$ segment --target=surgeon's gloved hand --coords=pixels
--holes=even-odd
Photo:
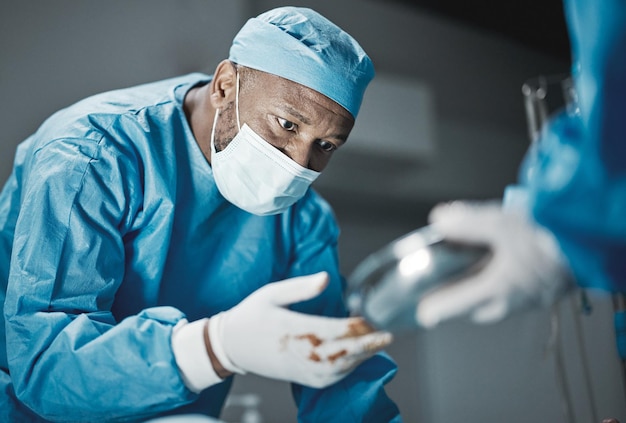
[[[436,206],[431,212],[430,220],[435,229],[448,239],[461,242],[486,244],[491,247],[493,255],[483,268],[464,279],[442,287],[424,296],[417,306],[416,319],[421,326],[429,328],[449,319],[465,317],[476,323],[496,322],[515,312],[534,307],[547,306],[562,298],[574,282],[557,243],[552,234],[532,221],[522,213],[503,209],[501,204],[493,202],[454,202],[449,204]]]
[[[270,378],[284,380],[318,388],[330,385],[341,379],[360,363],[392,342],[391,334],[384,332],[374,332],[361,318],[334,318],[304,314],[288,310],[287,305],[316,297],[328,284],[328,274],[322,273],[271,283],[254,292],[235,307],[210,318],[208,328],[210,347],[221,365],[228,371],[241,374],[249,372]]]

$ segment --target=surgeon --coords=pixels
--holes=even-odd
[[[562,113],[549,122],[537,147],[529,150],[520,171],[520,189],[510,190],[515,195],[505,196],[504,204],[456,202],[435,207],[430,214],[431,223],[450,239],[490,245],[493,251],[492,261],[476,274],[424,297],[417,307],[416,318],[422,326],[431,328],[444,321],[461,318],[477,322],[495,322],[522,310],[554,304],[575,286],[613,293],[626,293],[626,95],[626,2],[622,0],[564,0],[564,7],[572,50],[572,74],[578,98],[576,113]]]
[[[93,96],[54,114],[17,149],[13,171],[0,196],[0,266],[4,307],[0,362],[0,422],[66,422],[141,421],[159,416],[190,413],[218,417],[234,375],[251,373],[291,383],[300,422],[399,422],[399,411],[383,389],[396,373],[396,365],[381,350],[391,342],[391,334],[374,331],[359,318],[349,318],[342,297],[344,283],[336,262],[338,229],[330,207],[310,186],[347,139],[374,71],[370,58],[352,37],[311,9],[282,6],[249,20],[234,38],[228,59],[218,64],[212,76],[197,73]]]

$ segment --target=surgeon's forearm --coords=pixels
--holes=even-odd
[[[7,347],[12,382],[19,400],[39,416],[50,421],[124,421],[144,415],[149,412],[155,414],[180,407],[193,401],[197,398],[183,383],[172,358],[171,339],[172,328],[182,317],[182,313],[171,307],[148,308],[113,325],[113,319],[106,318],[103,313],[84,313],[74,316],[58,312],[36,312],[22,313],[23,305],[19,313],[13,314],[7,325],[10,342]]]

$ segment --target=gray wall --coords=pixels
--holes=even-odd
[[[356,135],[315,185],[333,203],[342,228],[340,251],[343,272],[348,274],[361,259],[397,236],[425,224],[428,210],[439,201],[460,198],[499,198],[505,185],[513,182],[527,142],[520,88],[524,80],[537,74],[567,71],[568,65],[498,37],[382,1],[348,0],[293,1],[289,4],[313,6],[355,36],[372,57],[380,76],[418,86],[426,99],[424,113],[428,112],[428,146],[412,157],[389,154],[384,144],[404,140],[411,149],[425,134],[423,126],[415,127],[415,138],[397,114],[381,112],[373,102],[363,110],[373,110],[381,125],[387,125],[388,138],[380,140],[380,150],[359,148]],[[40,1],[9,0],[0,4],[0,128],[0,178],[7,179],[16,145],[50,113],[89,94],[197,70],[211,72],[217,62],[226,56],[230,40],[247,17],[280,4],[274,1],[145,0],[100,2],[74,0]],[[553,353],[546,350],[550,333],[550,312],[544,310],[521,315],[499,324],[480,327],[462,323],[449,324],[431,332],[417,332],[399,337],[388,351],[399,362],[399,374],[389,386],[389,395],[397,401],[407,421],[432,423],[454,421],[563,422]],[[590,422],[610,415],[626,420],[625,398],[615,352],[609,300],[593,294],[594,313],[583,317],[574,312],[570,298],[560,305],[567,385],[575,400],[576,422]],[[248,375],[237,379],[233,392],[234,397],[252,392],[261,398],[261,411],[266,422],[294,422],[295,410],[286,384]],[[233,423],[241,418],[241,407],[234,405],[227,408],[223,418]],[[582,377],[587,366],[590,370],[591,382]]]

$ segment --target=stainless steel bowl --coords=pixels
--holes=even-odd
[[[418,327],[415,317],[416,307],[421,297],[429,291],[444,284],[451,283],[477,270],[488,260],[491,254],[490,250],[487,246],[457,243],[446,240],[429,225],[411,232],[395,240],[383,248],[367,257],[358,265],[348,279],[347,305],[352,314],[362,316],[377,329],[393,331],[411,330]]]

